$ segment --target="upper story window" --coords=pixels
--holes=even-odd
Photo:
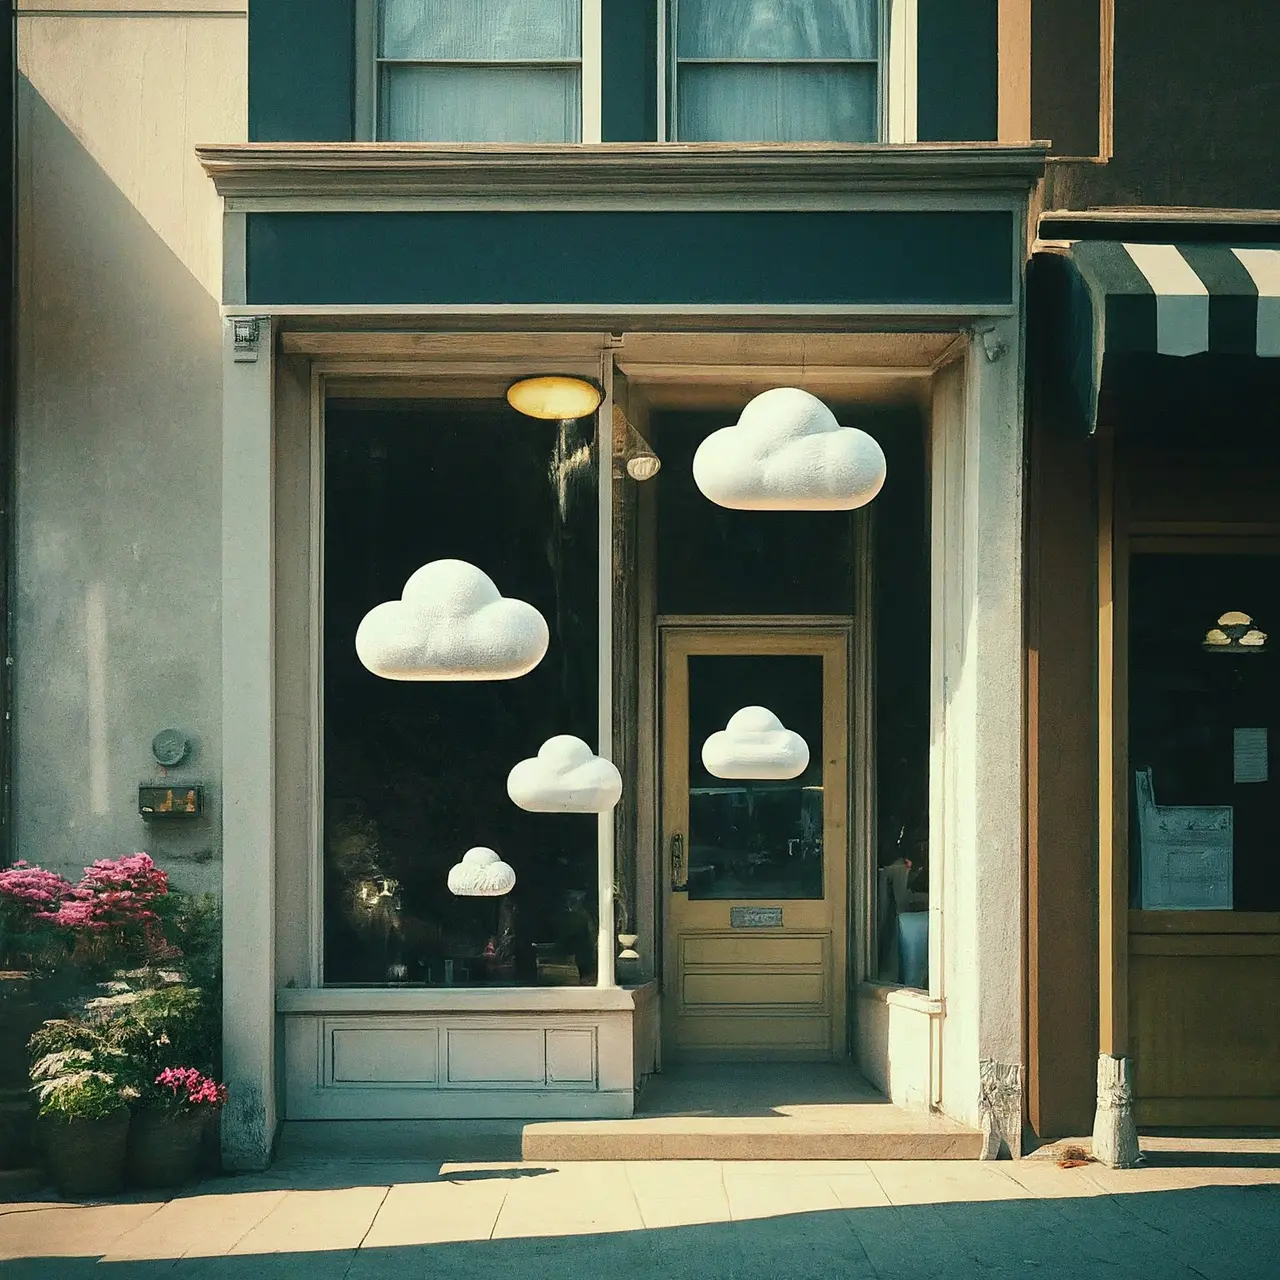
[[[915,0],[661,0],[647,9],[655,28],[645,53],[638,52],[636,20],[622,22],[610,7],[640,0],[357,0],[362,17],[358,110],[363,136],[392,141],[518,143],[600,141],[603,96],[638,95],[657,116],[659,140],[784,143],[906,141],[914,137],[914,110],[907,124],[902,107],[914,99]]]
[[[669,136],[682,141],[789,142],[806,141],[872,142],[880,138],[881,0],[671,0],[669,46],[672,53],[667,96]]]
[[[571,142],[580,140],[582,120],[582,0],[380,0],[377,24],[377,137],[391,141]]]

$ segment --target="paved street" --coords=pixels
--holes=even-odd
[[[33,1199],[0,1208],[0,1271],[9,1280],[147,1279],[160,1275],[217,1279],[303,1276],[310,1280],[407,1280],[411,1277],[608,1277],[612,1280],[822,1277],[1128,1277],[1272,1280],[1280,1273],[1280,1141],[1199,1142],[1166,1140],[1149,1146],[1148,1165],[1135,1171],[1112,1171],[1093,1164],[1066,1169],[1043,1157],[1016,1162],[686,1162],[534,1164],[297,1163],[262,1175],[218,1178],[171,1200],[136,1196],[112,1203],[80,1205]]]

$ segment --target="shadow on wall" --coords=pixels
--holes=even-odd
[[[167,245],[25,77],[19,77],[19,335],[15,640],[15,854],[74,872],[92,859],[143,848],[176,870],[182,888],[215,889],[218,882],[220,729],[221,354],[219,304]],[[158,778],[149,745],[157,730],[177,727],[193,739],[193,755],[165,781],[205,783],[206,817],[162,828],[146,826],[137,815],[137,784]]]
[[[311,1279],[431,1276],[433,1280],[483,1276],[569,1277],[695,1275],[701,1280],[837,1276],[958,1280],[962,1277],[1147,1277],[1230,1276],[1234,1280],[1274,1277],[1274,1227],[1280,1196],[1276,1186],[1247,1186],[1069,1198],[836,1209],[658,1229],[621,1229],[612,1233],[486,1239],[446,1243],[359,1247],[359,1231],[348,1248],[305,1252],[244,1253],[230,1256],[101,1261],[96,1258],[38,1258],[6,1263],[6,1274],[17,1280],[73,1280],[198,1275],[209,1280],[305,1276]],[[401,1210],[392,1228],[401,1239],[467,1229],[464,1221],[411,1220]],[[521,1222],[525,1231],[547,1230],[551,1223]]]

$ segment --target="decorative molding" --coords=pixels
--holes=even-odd
[[[608,195],[625,198],[688,196],[757,197],[770,194],[844,194],[850,191],[1026,191],[1043,176],[1047,144],[1011,145],[980,143],[879,145],[827,144],[690,144],[644,143],[512,145],[500,144],[244,143],[197,146],[198,158],[223,198],[258,197],[279,201],[344,196],[371,200],[392,197],[444,197],[480,200]]]

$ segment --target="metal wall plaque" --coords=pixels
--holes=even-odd
[[[730,928],[778,928],[783,926],[783,910],[781,906],[758,907],[736,907],[730,907]]]

